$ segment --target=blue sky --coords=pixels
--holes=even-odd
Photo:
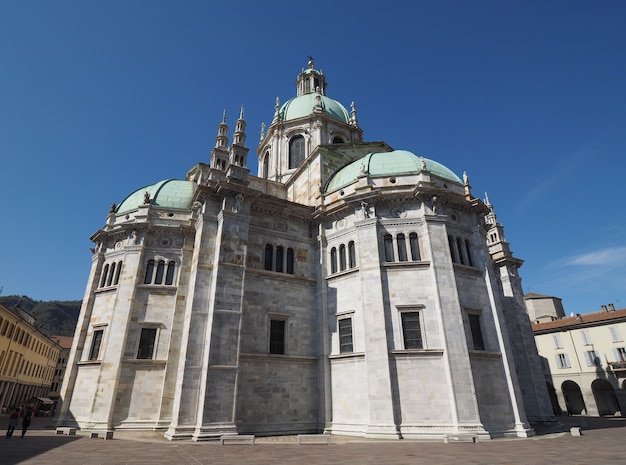
[[[0,285],[3,295],[26,295],[38,300],[82,300],[91,264],[90,236],[103,226],[110,205],[140,187],[168,178],[182,179],[197,161],[207,162],[224,108],[231,129],[243,103],[248,126],[249,168],[256,175],[255,149],[261,123],[270,124],[277,95],[284,101],[295,95],[295,78],[311,54],[328,79],[328,95],[348,106],[354,100],[366,141],[379,140],[441,162],[460,175],[467,170],[475,197],[488,192],[515,256],[526,261],[521,270],[525,291],[562,297],[566,312],[588,313],[607,303],[626,308],[626,221],[623,180],[626,166],[626,1],[490,1],[316,1],[306,5],[289,1],[241,2],[133,0],[81,1],[31,1],[7,0],[0,2],[0,189],[3,209],[0,231]]]

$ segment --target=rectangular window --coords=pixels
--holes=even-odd
[[[620,333],[619,328],[615,326],[610,326],[612,327],[609,327],[611,334],[613,343],[614,342],[620,342],[623,340]]]
[[[141,328],[140,338],[139,342],[139,346],[137,352],[137,359],[154,359],[154,352],[157,333],[157,328]]]
[[[553,334],[553,339],[555,348],[558,349],[563,348],[560,336],[559,334]]]
[[[419,312],[402,312],[401,317],[404,345],[404,349],[423,349],[423,345],[419,315]]]
[[[103,329],[97,329],[99,330],[94,330],[92,338],[91,346],[89,354],[89,360],[98,360],[104,331]]]
[[[622,362],[626,361],[626,348],[622,347],[620,347],[614,349],[614,354],[617,362]]]
[[[585,351],[585,357],[587,365],[588,366],[600,366],[600,360],[596,351],[595,350]]]
[[[468,314],[468,317],[474,350],[485,350],[485,347],[483,339],[481,326],[480,321],[480,315],[476,314]]]
[[[353,343],[352,322],[352,318],[343,318],[338,320],[339,341],[340,353],[349,353],[353,352]]]
[[[591,337],[588,330],[584,330],[581,332],[582,336],[584,345],[591,345],[592,343]]]
[[[285,338],[286,320],[279,320],[272,319],[270,322],[270,341],[269,354],[285,354]]]
[[[562,354],[556,354],[556,360],[558,368],[569,368],[571,367],[568,355],[564,353],[560,353]]]

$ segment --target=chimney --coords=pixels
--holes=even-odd
[[[611,311],[615,311],[614,305],[615,304],[611,303],[609,304],[608,305],[608,310]]]
[[[607,307],[606,305],[602,305],[602,312],[607,312]]]

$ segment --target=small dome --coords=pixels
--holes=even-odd
[[[316,97],[319,95],[321,99],[321,105],[324,113],[334,119],[349,125],[350,118],[350,114],[341,103],[322,95],[315,93],[308,93],[291,99],[284,103],[280,109],[280,114],[284,122],[287,121],[309,116],[314,114],[314,108],[316,104]]]
[[[362,171],[372,176],[395,175],[403,174],[418,173],[421,171],[421,159],[411,152],[403,150],[395,150],[390,152],[370,153],[363,157],[347,165],[340,169],[329,179],[325,192],[332,192],[355,181]],[[462,180],[447,167],[433,160],[424,158],[426,168],[431,174],[449,181],[462,184]]]
[[[156,206],[164,208],[181,209],[190,209],[196,188],[196,183],[190,181],[172,180],[164,180],[155,184],[146,186],[136,190],[125,198],[119,205],[116,210],[118,214],[133,210],[144,204],[144,199],[146,191],[150,196],[150,204]]]

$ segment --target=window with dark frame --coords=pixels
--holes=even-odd
[[[155,260],[148,260],[146,268],[146,271],[144,280],[144,284],[151,284],[154,271],[155,264]]]
[[[356,267],[356,254],[355,245],[354,241],[350,241],[348,244],[348,252],[349,268],[353,268]]]
[[[175,265],[175,261],[170,261],[167,266],[167,268],[165,282],[166,285],[172,285],[174,280]]]
[[[404,347],[406,349],[423,349],[423,345],[420,322],[419,312],[401,312],[401,320],[403,333]]]
[[[393,262],[394,260],[393,239],[391,234],[386,234],[383,239],[384,247],[385,261],[388,262]]]
[[[331,250],[330,254],[331,268],[331,274],[333,274],[337,272],[337,250],[334,246]]]
[[[398,261],[406,261],[408,260],[407,253],[405,235],[402,233],[400,233],[396,235],[396,239],[398,251]]]
[[[286,272],[289,274],[294,274],[294,249],[292,248],[287,248],[286,259]]]
[[[299,167],[303,162],[305,158],[305,141],[303,136],[295,136],[290,140],[289,149],[289,169],[293,169]]]
[[[485,348],[480,321],[480,315],[476,314],[468,314],[468,317],[474,350],[485,350]]]
[[[352,322],[352,318],[342,318],[338,320],[339,344],[339,353],[353,353],[353,341]]]
[[[276,262],[275,271],[279,272],[283,272],[283,260],[284,250],[283,246],[277,246],[276,249]]]
[[[340,271],[344,271],[346,268],[346,251],[345,246],[346,245],[342,244],[339,247],[339,267]]]
[[[267,270],[272,270],[273,268],[273,246],[270,244],[266,244],[265,248],[264,257],[264,269]]]
[[[97,329],[99,330],[94,330],[88,360],[98,360],[104,331],[103,329]]]
[[[157,332],[157,328],[141,328],[138,350],[137,351],[137,359],[153,359]]]
[[[285,335],[286,321],[284,320],[270,319],[270,341],[269,354],[285,354]]]
[[[421,260],[421,258],[419,248],[418,238],[417,234],[413,232],[409,234],[409,240],[411,253],[411,257],[412,261],[417,261]]]
[[[161,259],[158,263],[157,268],[156,275],[154,283],[157,284],[162,284],[164,275],[165,266],[165,262]]]

